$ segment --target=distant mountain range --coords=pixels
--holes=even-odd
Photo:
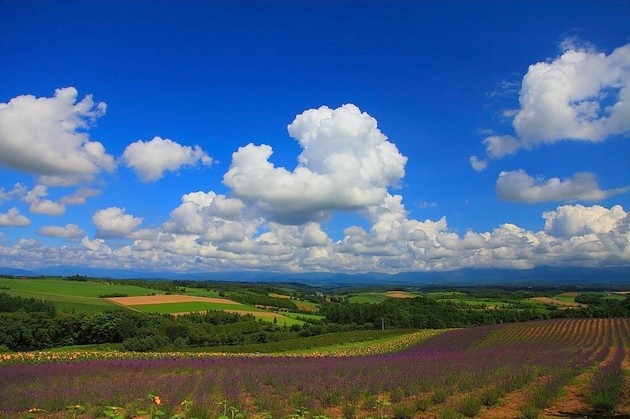
[[[372,273],[353,274],[320,272],[298,273],[259,271],[239,271],[194,273],[151,272],[147,271],[86,268],[59,266],[34,271],[4,267],[0,267],[0,274],[18,276],[71,276],[75,274],[98,278],[130,279],[203,280],[249,282],[291,282],[327,288],[376,285],[383,286],[472,286],[479,285],[518,286],[545,286],[564,285],[586,286],[593,285],[630,289],[630,267],[598,268],[552,267],[540,267],[524,270],[490,268],[484,269],[464,269],[436,272],[406,272],[394,274]]]

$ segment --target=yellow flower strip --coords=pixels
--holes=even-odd
[[[286,357],[365,356],[400,351],[414,344],[443,332],[445,330],[424,330],[399,336],[385,341],[372,343],[366,342],[365,346],[345,348],[338,348],[330,350],[322,349],[307,353],[235,353],[213,352],[148,352],[144,353],[138,352],[112,351],[81,351],[63,352],[41,351],[19,352],[0,354],[0,365],[24,363],[36,363],[59,362],[116,359],[131,359],[135,358],[148,359],[173,358],[237,357]]]

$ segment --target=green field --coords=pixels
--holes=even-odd
[[[348,296],[348,301],[352,303],[361,303],[376,304],[384,301],[388,298],[385,294],[367,292],[365,293],[361,293],[354,295]]]
[[[103,295],[124,294],[131,296],[140,296],[153,294],[156,290],[129,285],[116,284],[105,281],[100,282],[86,281],[74,281],[58,279],[18,279],[0,278],[0,291],[13,296],[49,301],[55,305],[59,310],[72,310],[80,312],[102,311],[108,309],[114,309],[120,307],[99,297]]]
[[[564,293],[556,295],[552,298],[560,300],[571,302],[575,302],[576,295],[585,294],[594,295],[598,295],[605,299],[625,300],[625,295],[618,293],[603,291],[599,292],[595,291],[590,291],[585,293]]]
[[[430,298],[438,299],[449,298],[454,298],[466,296],[467,294],[464,293],[459,291],[434,291],[436,292],[431,292],[424,294],[426,296]]]
[[[214,298],[222,298],[219,293],[213,290],[210,290],[198,288],[185,287],[185,295],[196,296]]]
[[[314,320],[318,321],[323,319],[324,317],[320,315],[312,314],[297,313],[289,312],[283,312],[282,314],[287,317],[294,318],[302,318],[310,320]]]
[[[575,302],[575,301],[576,296],[574,295],[579,293],[574,293],[568,292],[570,293],[564,293],[553,296],[553,298],[559,300],[569,302]]]

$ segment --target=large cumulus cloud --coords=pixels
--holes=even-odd
[[[570,43],[564,43],[565,51],[554,60],[536,63],[530,66],[522,81],[519,101],[521,106],[515,113],[512,121],[515,135],[494,135],[484,139],[489,157],[498,158],[514,153],[521,149],[529,149],[540,144],[548,144],[563,140],[572,140],[592,142],[599,142],[616,135],[627,135],[630,131],[630,43],[620,47],[608,55],[577,47]]]
[[[587,207],[580,205],[572,206],[560,206],[554,211],[549,211],[542,214],[545,221],[545,230],[551,234],[558,237],[568,237],[592,234],[608,234],[614,231],[618,231],[623,232],[622,226],[628,223],[628,215],[620,205],[616,205],[609,209],[598,205]]]
[[[288,127],[289,134],[296,139],[302,148],[297,167],[292,170],[274,166],[269,160],[272,154],[271,146],[250,144],[235,151],[229,171],[224,175],[224,183],[231,188],[234,195],[248,203],[257,205],[271,219],[281,223],[298,224],[311,220],[320,220],[334,210],[355,210],[378,204],[387,194],[388,188],[397,184],[404,175],[404,169],[407,160],[377,127],[377,121],[354,105],[348,104],[335,109],[324,106],[308,110],[297,116]]]
[[[18,170],[39,175],[53,183],[62,184],[71,184],[93,176],[102,170],[113,171],[116,166],[114,158],[106,152],[104,147],[100,142],[91,140],[85,129],[94,121],[105,113],[106,106],[103,102],[95,103],[90,94],[77,102],[78,92],[73,86],[56,90],[53,97],[37,97],[30,95],[17,96],[6,103],[0,103],[0,164]]]

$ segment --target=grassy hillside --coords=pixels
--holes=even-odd
[[[59,310],[74,310],[78,312],[99,311],[116,308],[117,306],[103,299],[102,297],[117,295],[140,296],[156,293],[155,290],[132,285],[124,285],[106,281],[75,281],[59,279],[18,279],[0,278],[0,291],[5,292],[9,295],[51,301]]]

